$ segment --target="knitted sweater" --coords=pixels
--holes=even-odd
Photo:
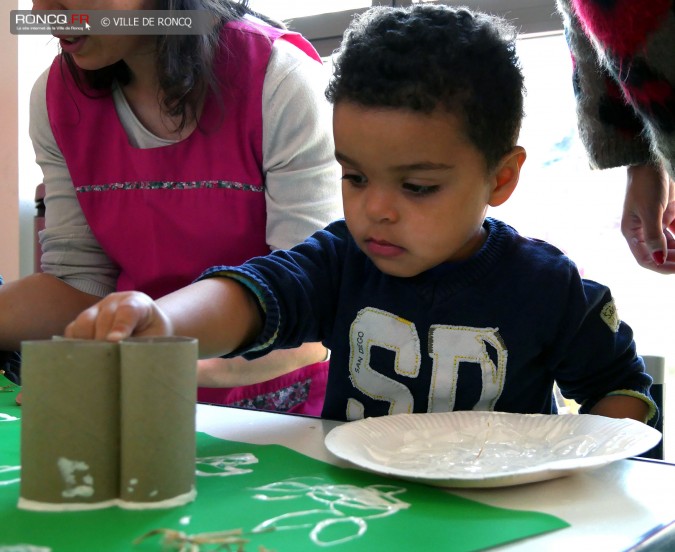
[[[675,4],[673,0],[651,0],[647,2],[636,2],[632,0],[557,0],[574,64],[573,84],[577,102],[577,112],[580,135],[594,167],[605,168],[644,163],[654,160],[661,161],[671,177],[675,179]]]

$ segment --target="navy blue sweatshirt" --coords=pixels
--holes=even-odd
[[[636,351],[631,329],[619,319],[609,288],[581,278],[573,262],[555,247],[542,241],[524,237],[502,222],[488,218],[484,224],[489,236],[479,251],[466,261],[444,263],[414,277],[404,278],[383,274],[355,244],[343,220],[335,222],[292,249],[252,259],[240,267],[212,267],[200,277],[229,276],[245,284],[258,298],[266,321],[256,342],[231,354],[259,357],[273,349],[297,347],[305,342],[322,341],[332,352],[323,418],[345,420],[399,413],[462,410],[492,410],[522,413],[555,413],[551,387],[556,380],[564,396],[580,403],[585,413],[600,399],[611,393],[640,397],[653,407],[649,394],[650,380]]]

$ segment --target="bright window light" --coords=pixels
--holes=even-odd
[[[323,13],[334,12],[369,7],[373,4],[370,0],[286,0],[282,1],[276,0],[250,0],[249,4],[252,9],[276,19],[285,21],[292,18],[297,17],[316,15]]]
[[[675,310],[675,294],[673,290],[673,277],[659,274],[640,267],[634,259],[620,231],[620,224],[626,179],[625,168],[606,170],[590,170],[586,154],[577,132],[575,106],[571,77],[571,61],[564,37],[560,35],[518,40],[518,50],[526,80],[527,94],[525,106],[526,115],[519,142],[528,152],[518,188],[504,205],[490,210],[489,214],[514,226],[521,234],[546,240],[562,249],[575,261],[583,276],[609,286],[616,301],[620,317],[633,328],[638,354],[665,356],[669,382],[675,377],[675,341],[670,337],[669,317]],[[675,393],[666,394],[666,411],[675,412]],[[673,455],[668,448],[665,453],[669,459]]]

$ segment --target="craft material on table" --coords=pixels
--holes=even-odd
[[[260,546],[277,552],[317,550],[387,552],[409,546],[417,550],[478,551],[516,540],[567,527],[566,521],[547,514],[498,508],[460,497],[436,488],[327,464],[277,445],[257,445],[221,440],[198,432],[196,452],[197,501],[173,509],[132,511],[115,508],[63,513],[22,511],[16,508],[19,489],[19,437],[22,409],[13,405],[15,393],[1,393],[0,399],[0,444],[0,520],[0,550],[21,544],[44,548],[53,552],[75,552],[160,551],[162,534],[156,532],[134,546],[133,541],[155,530],[169,529],[188,537],[207,533],[240,530],[247,551],[258,551]],[[200,547],[199,551],[214,550],[214,546]]]
[[[22,439],[21,455],[22,471],[19,507],[27,510],[50,511],[79,510],[119,506],[132,509],[173,507],[194,500],[194,468],[197,342],[192,338],[129,338],[119,343],[84,340],[45,340],[24,342],[22,348]]]

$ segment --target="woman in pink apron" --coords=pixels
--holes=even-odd
[[[45,182],[46,229],[40,233],[43,272],[3,286],[0,293],[0,349],[15,349],[20,341],[57,335],[78,312],[112,291],[136,289],[156,298],[187,285],[207,267],[217,264],[235,265],[276,248],[288,248],[341,215],[339,168],[334,160],[329,107],[323,96],[324,79],[319,55],[303,37],[260,19],[243,4],[222,0],[217,8],[203,0],[123,0],[71,1],[35,0],[34,9],[92,10],[211,9],[219,22],[210,35],[99,35],[58,37],[62,52],[35,84],[31,98],[31,136]],[[257,361],[210,359],[199,362],[199,401],[317,415],[322,409],[329,353],[319,342],[271,354]]]

